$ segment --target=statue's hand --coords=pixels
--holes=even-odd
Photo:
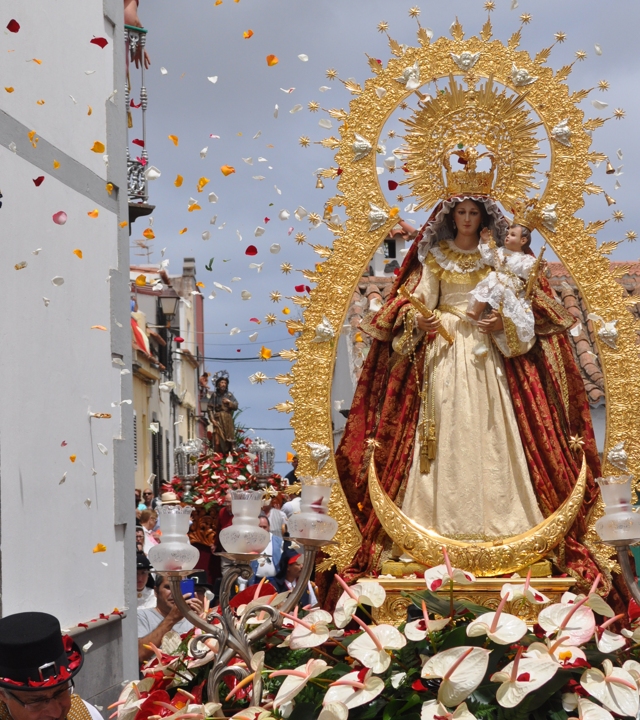
[[[492,238],[492,236],[491,232],[489,228],[485,228],[481,231],[480,236],[480,240],[484,243],[489,243]]]
[[[440,319],[434,315],[426,319],[423,315],[419,314],[416,317],[416,323],[419,329],[424,331],[430,333],[436,332],[441,325]]]
[[[504,324],[501,315],[494,311],[486,318],[478,322],[478,326],[481,332],[487,334],[497,332],[504,330]]]

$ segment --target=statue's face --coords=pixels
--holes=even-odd
[[[226,380],[222,379],[223,380],[219,380],[217,384],[217,388],[220,393],[224,393],[227,391],[228,385]]]
[[[476,204],[471,200],[467,199],[458,204],[455,208],[454,213],[454,223],[459,233],[466,235],[477,234],[482,220],[482,215]]]

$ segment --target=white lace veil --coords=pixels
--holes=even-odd
[[[486,196],[466,195],[452,197],[442,202],[435,212],[435,216],[426,223],[422,230],[423,236],[418,245],[418,257],[423,263],[430,248],[435,244],[445,239],[452,239],[451,232],[447,223],[446,219],[456,205],[466,199],[470,199],[480,203],[484,206],[489,217],[489,228],[498,246],[502,246],[510,225],[495,201]]]

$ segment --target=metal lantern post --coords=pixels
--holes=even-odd
[[[181,481],[183,489],[183,500],[188,503],[192,498],[192,489],[193,483],[198,476],[198,460],[203,448],[203,441],[199,438],[193,438],[175,448],[174,452],[175,464],[175,471],[176,475]]]

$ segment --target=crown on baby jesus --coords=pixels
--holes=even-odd
[[[447,197],[462,195],[492,195],[496,162],[495,157],[491,152],[485,152],[480,154],[476,148],[459,146],[449,154],[458,157],[458,163],[465,167],[461,170],[452,170],[449,155],[443,157],[443,164],[445,172],[445,184]],[[489,171],[477,171],[477,161],[488,156],[491,160],[491,167]]]
[[[538,205],[540,197],[536,195],[534,198],[516,201],[511,209],[513,216],[513,224],[523,226],[531,231],[537,229],[543,225],[543,216],[541,210]]]

